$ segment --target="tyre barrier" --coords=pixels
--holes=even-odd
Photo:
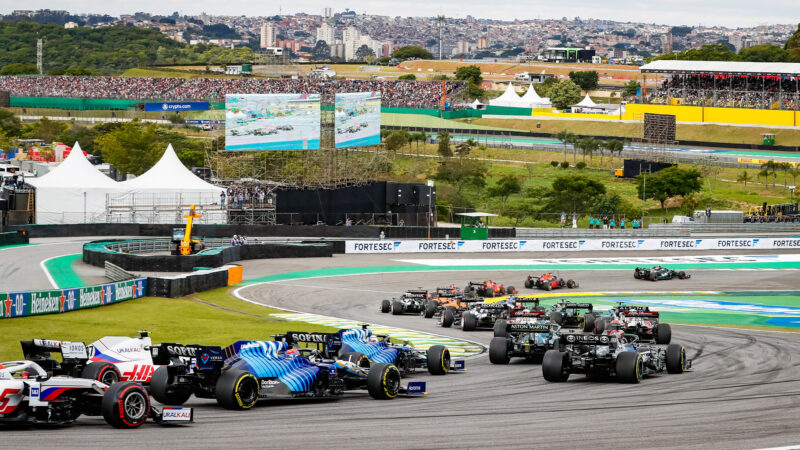
[[[147,296],[174,298],[182,297],[197,292],[207,291],[217,288],[236,284],[242,281],[242,266],[236,265],[228,265],[218,268],[198,271],[191,273],[173,276],[159,277],[147,277]]]
[[[287,258],[318,257],[331,257],[335,251],[333,242],[309,241],[297,243],[263,243],[238,246],[229,246],[210,249],[194,255],[146,255],[115,252],[107,247],[122,241],[103,240],[91,242],[83,245],[83,262],[99,267],[104,267],[106,260],[127,271],[168,272],[190,272],[198,267],[217,268],[236,261],[252,259]],[[341,253],[345,244],[340,243],[335,246],[341,248]]]
[[[20,245],[29,243],[29,237],[27,231],[13,231],[11,232],[4,232],[0,233],[0,247],[12,245]]]

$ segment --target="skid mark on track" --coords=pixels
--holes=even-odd
[[[383,334],[391,336],[396,341],[408,341],[416,348],[424,350],[434,345],[446,345],[453,357],[467,357],[481,354],[485,349],[480,345],[452,338],[398,328],[372,324],[369,329],[375,334]],[[270,316],[286,320],[303,322],[340,328],[360,328],[362,322],[307,313],[274,313]]]

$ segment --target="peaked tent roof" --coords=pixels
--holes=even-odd
[[[585,98],[579,103],[572,106],[579,107],[596,107],[597,105],[596,103],[592,101],[590,97],[587,92]]]
[[[549,98],[544,98],[540,97],[534,88],[533,83],[531,83],[528,89],[521,99],[529,105],[550,105],[551,103]]]
[[[102,173],[88,161],[77,141],[68,156],[60,164],[43,176],[36,178],[26,179],[26,182],[38,188],[50,187],[57,188],[69,188],[98,189],[102,188],[111,189],[122,189],[123,187],[117,182]]]
[[[522,107],[530,107],[516,92],[513,87],[512,83],[509,82],[508,86],[505,92],[500,96],[496,98],[489,101],[489,104],[493,106]]]
[[[123,186],[130,189],[145,191],[181,190],[186,191],[205,191],[210,190],[221,191],[223,188],[215,186],[201,179],[184,166],[177,156],[171,144],[170,144],[158,162],[151,168],[140,176],[133,179],[120,183]]]

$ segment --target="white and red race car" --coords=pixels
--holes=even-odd
[[[31,361],[12,361],[0,363],[0,423],[28,423],[69,424],[81,415],[96,416],[102,415],[107,423],[118,428],[135,428],[144,424],[148,418],[158,423],[184,423],[193,421],[193,413],[191,408],[164,408],[160,411],[152,406],[148,394],[140,384],[128,382],[116,383],[112,387],[96,380],[63,376],[53,376],[35,362]]]
[[[651,311],[648,306],[642,306],[626,305],[621,302],[618,305],[609,310],[608,314],[599,319],[595,320],[595,334],[601,334],[606,329],[611,329],[610,325],[615,325],[614,328],[628,334],[633,334],[639,337],[640,341],[648,341],[663,345],[671,343],[671,326],[666,323],[660,323],[659,318],[659,313],[656,311]]]

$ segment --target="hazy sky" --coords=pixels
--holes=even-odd
[[[320,15],[323,7],[332,7],[335,12],[350,8],[357,12],[393,16],[430,16],[441,14],[451,17],[463,17],[470,15],[480,18],[509,19],[559,18],[563,16],[569,17],[594,18],[676,25],[722,25],[732,27],[747,27],[764,24],[800,22],[800,0],[668,0],[664,1],[642,0],[574,0],[529,2],[517,0],[447,0],[427,1],[405,0],[300,0],[290,1],[240,0],[232,2],[206,2],[194,0],[140,0],[134,1],[96,0],[73,0],[69,2],[49,0],[29,0],[23,3],[16,1],[0,0],[0,12],[7,14],[15,9],[66,9],[74,13],[103,13],[116,15],[141,11],[157,14],[170,14],[176,10],[183,14],[195,15],[203,11],[211,14],[260,16],[277,14],[280,10],[284,13],[305,12]]]

